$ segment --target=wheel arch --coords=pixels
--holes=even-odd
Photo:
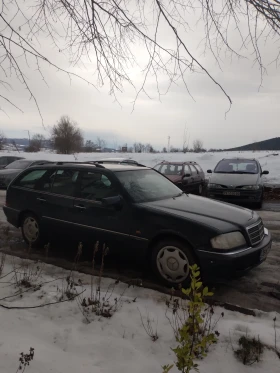
[[[37,214],[32,211],[33,210],[27,209],[22,211],[21,211],[18,217],[18,227],[21,227],[22,225],[22,221],[24,216],[29,213],[30,214],[34,216],[38,219],[39,222],[40,220]]]
[[[193,245],[187,238],[179,233],[171,232],[161,232],[155,236],[150,240],[147,252],[147,259],[150,260],[152,255],[153,248],[160,242],[166,240],[172,240],[178,241],[184,244],[188,245],[188,246],[192,252],[193,255],[197,262],[198,263],[199,263],[199,259]]]

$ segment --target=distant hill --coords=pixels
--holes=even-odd
[[[274,138],[257,142],[238,147],[234,148],[226,149],[228,151],[253,151],[270,150],[274,151],[275,150],[280,150],[280,137],[275,137],[277,138]]]
[[[7,138],[7,142],[8,144],[12,144],[14,142],[18,145],[28,146],[29,144],[29,139],[25,138]]]

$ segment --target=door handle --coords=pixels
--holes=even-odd
[[[80,209],[80,210],[84,210],[87,208],[85,206],[81,205],[74,205],[74,207]]]
[[[46,202],[46,200],[42,198],[39,198],[38,196],[37,200],[41,202]]]

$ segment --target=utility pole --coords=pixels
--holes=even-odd
[[[168,142],[167,151],[169,154],[170,150],[170,136],[168,136]]]
[[[29,142],[29,147],[30,145],[30,134],[29,130],[24,130],[28,132]]]

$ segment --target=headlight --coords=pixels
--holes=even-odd
[[[256,190],[260,189],[260,185],[246,185],[241,188],[239,189],[248,190]]]
[[[211,244],[214,249],[225,249],[225,250],[234,248],[242,246],[246,244],[245,238],[241,232],[235,231],[237,232],[233,232],[220,235],[215,237],[211,239]]]
[[[208,188],[219,189],[223,188],[222,187],[221,185],[217,184],[209,183],[208,186]]]

